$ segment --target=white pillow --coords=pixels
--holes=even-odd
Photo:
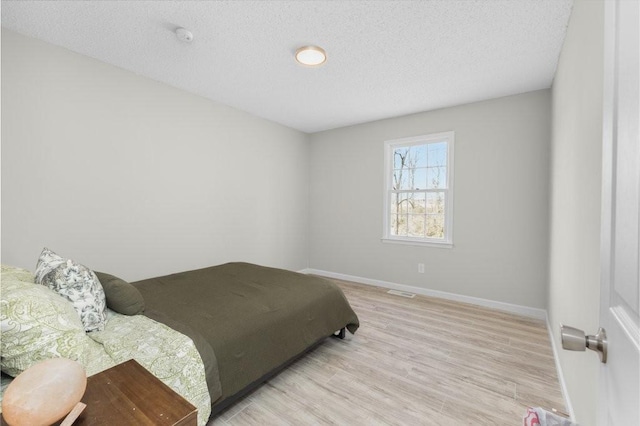
[[[88,268],[69,259],[65,259],[48,249],[44,248],[38,261],[35,276],[36,283],[44,285],[71,301],[83,324],[85,331],[89,332],[103,330],[106,322],[106,301],[104,291],[95,273]]]

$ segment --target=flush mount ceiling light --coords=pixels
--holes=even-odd
[[[327,58],[325,50],[317,46],[305,46],[298,49],[295,54],[296,61],[301,64],[307,66],[320,66],[325,62]]]

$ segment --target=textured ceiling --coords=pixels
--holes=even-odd
[[[2,5],[2,25],[14,31],[46,41],[188,91],[306,132],[311,132],[551,87],[572,5],[572,0],[294,1],[4,1]],[[326,64],[319,68],[305,68],[296,64],[293,55],[297,47],[313,43],[324,48],[329,56]],[[185,27],[194,33],[194,41],[190,44],[179,41],[173,31],[178,27]]]

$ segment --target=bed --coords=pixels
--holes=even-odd
[[[139,292],[145,304],[142,315],[123,315],[107,307],[104,329],[87,333],[71,318],[73,311],[66,301],[44,286],[34,284],[34,277],[27,271],[2,266],[2,371],[13,376],[39,360],[54,357],[65,357],[80,361],[90,375],[132,358],[136,360],[198,408],[198,424],[205,424],[211,413],[215,415],[334,333],[344,336],[344,330],[354,333],[359,325],[358,319],[339,287],[329,280],[288,271],[245,263],[230,263],[222,265],[144,280],[128,284]]]
[[[358,328],[358,319],[339,287],[330,281],[289,271],[244,263],[229,263],[223,265],[160,277],[132,283],[141,292],[145,302],[145,315],[180,331],[192,338],[199,350],[208,371],[207,378],[215,413],[243,394],[246,388],[335,332],[346,328],[353,334]],[[216,398],[217,387],[215,376],[218,369],[221,388],[220,396]],[[216,360],[207,359],[212,352]],[[211,366],[217,360],[218,368]]]

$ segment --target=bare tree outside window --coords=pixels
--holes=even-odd
[[[415,169],[417,161],[415,153],[410,148],[407,147],[394,150],[394,165],[400,166],[394,171],[393,178],[393,190],[399,190],[409,188],[413,188],[415,183]],[[400,235],[400,226],[407,227],[407,222],[401,214],[404,204],[404,211],[408,211],[415,207],[414,201],[412,192],[408,197],[400,196],[396,192],[395,203],[395,225],[395,235]]]
[[[389,234],[393,236],[434,240],[445,239],[446,223],[445,224],[446,212],[448,153],[447,140],[393,146],[391,150],[392,158],[392,173],[389,198]]]

